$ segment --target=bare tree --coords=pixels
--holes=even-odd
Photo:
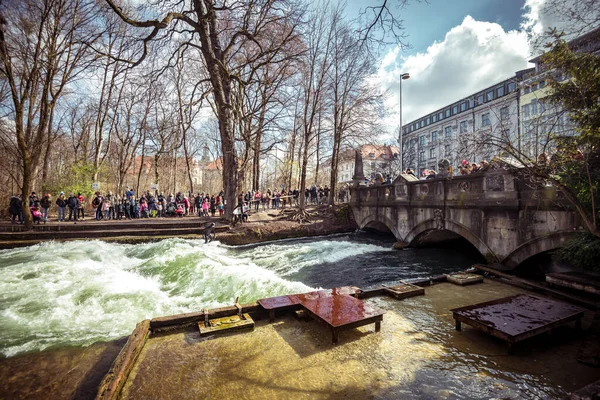
[[[374,138],[382,130],[379,123],[381,119],[383,106],[383,96],[377,88],[369,84],[367,80],[375,72],[371,58],[367,51],[359,45],[360,40],[347,24],[340,20],[334,26],[333,43],[334,41],[332,67],[330,73],[333,136],[332,142],[329,204],[334,204],[338,174],[339,155],[343,144],[353,137]]]
[[[332,39],[333,32],[332,21],[340,16],[332,14],[330,5],[326,2],[320,9],[314,10],[309,18],[310,22],[305,35],[307,49],[302,68],[302,104],[300,108],[302,125],[303,148],[301,161],[300,180],[300,193],[304,193],[306,186],[306,181],[310,150],[316,135],[316,128],[317,118],[322,108],[326,90],[326,80],[328,72],[331,67]],[[306,211],[305,197],[300,195],[299,210],[293,218],[301,222],[308,219],[309,215]]]
[[[42,156],[46,148],[50,126],[57,103],[63,94],[67,85],[75,79],[88,64],[88,49],[82,42],[93,42],[95,38],[93,33],[89,30],[93,17],[93,2],[85,0],[44,0],[36,1],[29,0],[18,2],[0,2],[0,79],[7,82],[10,92],[10,99],[2,103],[3,114],[15,123],[13,133],[16,140],[21,170],[21,193],[25,200],[33,188]],[[32,224],[32,217],[28,207],[24,207],[25,220],[27,224]]]
[[[139,65],[148,54],[148,43],[156,39],[162,30],[185,38],[188,33],[190,38],[181,45],[197,48],[201,52],[212,89],[212,95],[219,124],[223,157],[223,185],[225,189],[225,198],[228,205],[225,215],[231,220],[236,196],[238,176],[238,159],[235,147],[235,122],[233,113],[232,92],[234,82],[240,81],[240,71],[247,65],[248,61],[257,62],[271,60],[274,54],[278,54],[284,44],[295,39],[297,35],[296,31],[301,15],[301,8],[296,6],[289,1],[280,0],[261,2],[202,0],[189,3],[174,0],[163,2],[162,9],[172,10],[159,20],[138,20],[131,18],[112,0],[105,0],[115,13],[130,25],[140,28],[150,28],[150,31],[142,41],[142,54],[138,60],[132,61],[132,65]],[[239,57],[241,50],[253,55],[250,57]]]

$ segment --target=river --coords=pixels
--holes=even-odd
[[[96,241],[49,242],[30,247],[0,251],[0,353],[6,356],[64,346],[83,346],[128,335],[140,320],[232,304],[237,296],[243,303],[270,296],[348,285],[368,288],[378,284],[425,277],[466,268],[476,260],[476,256],[461,249],[411,249],[400,251],[391,250],[393,241],[386,237],[359,234],[288,240],[233,248],[216,242],[205,245],[203,240],[168,239],[158,242],[139,244],[118,244]]]

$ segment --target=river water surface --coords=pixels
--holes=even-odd
[[[51,242],[25,248],[0,251],[0,355],[0,381],[9,383],[0,386],[0,398],[91,398],[121,345],[113,340],[130,334],[136,323],[144,319],[233,304],[238,295],[242,304],[266,297],[348,285],[365,288],[462,270],[481,259],[465,246],[454,249],[423,249],[391,250],[393,241],[363,233],[282,241],[233,248],[216,242],[205,245],[203,240],[168,239],[159,242],[129,245],[97,241]],[[426,289],[426,295],[400,301],[382,297],[367,300],[386,312],[381,332],[373,334],[371,325],[343,332],[339,345],[334,347],[324,326],[297,320],[290,316],[280,318],[273,324],[258,320],[256,330],[242,335],[226,335],[216,340],[201,339],[195,330],[152,337],[144,348],[121,396],[125,399],[239,398],[240,392],[252,398],[379,398],[383,399],[514,398],[563,398],[571,391],[600,378],[599,372],[574,361],[582,338],[570,327],[523,345],[515,356],[507,356],[505,343],[469,327],[457,333],[449,309],[514,294],[523,290],[487,280],[485,284],[465,288],[443,283]]]
[[[243,303],[266,297],[353,284],[364,289],[380,283],[391,283],[401,279],[421,278],[468,267],[475,259],[460,250],[418,249],[391,251],[393,242],[380,237],[360,234],[306,239],[297,239],[250,246],[232,247],[215,242],[205,245],[203,240],[168,239],[159,242],[129,245],[96,241],[50,242],[30,247],[0,251],[0,336],[0,353],[6,356],[68,345],[85,345],[128,335],[140,320],[232,304],[236,297]]]

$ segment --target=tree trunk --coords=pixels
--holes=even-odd
[[[135,192],[139,195],[140,182],[143,168],[144,164],[145,153],[146,133],[147,135],[145,127],[144,128],[143,140],[142,145],[141,160],[140,167],[138,171],[137,181],[136,183]]]

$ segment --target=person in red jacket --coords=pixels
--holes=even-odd
[[[85,204],[85,200],[84,196],[80,193],[78,193],[79,207],[78,205],[77,215],[78,217],[81,216],[81,220],[84,220],[85,216],[84,214]]]

